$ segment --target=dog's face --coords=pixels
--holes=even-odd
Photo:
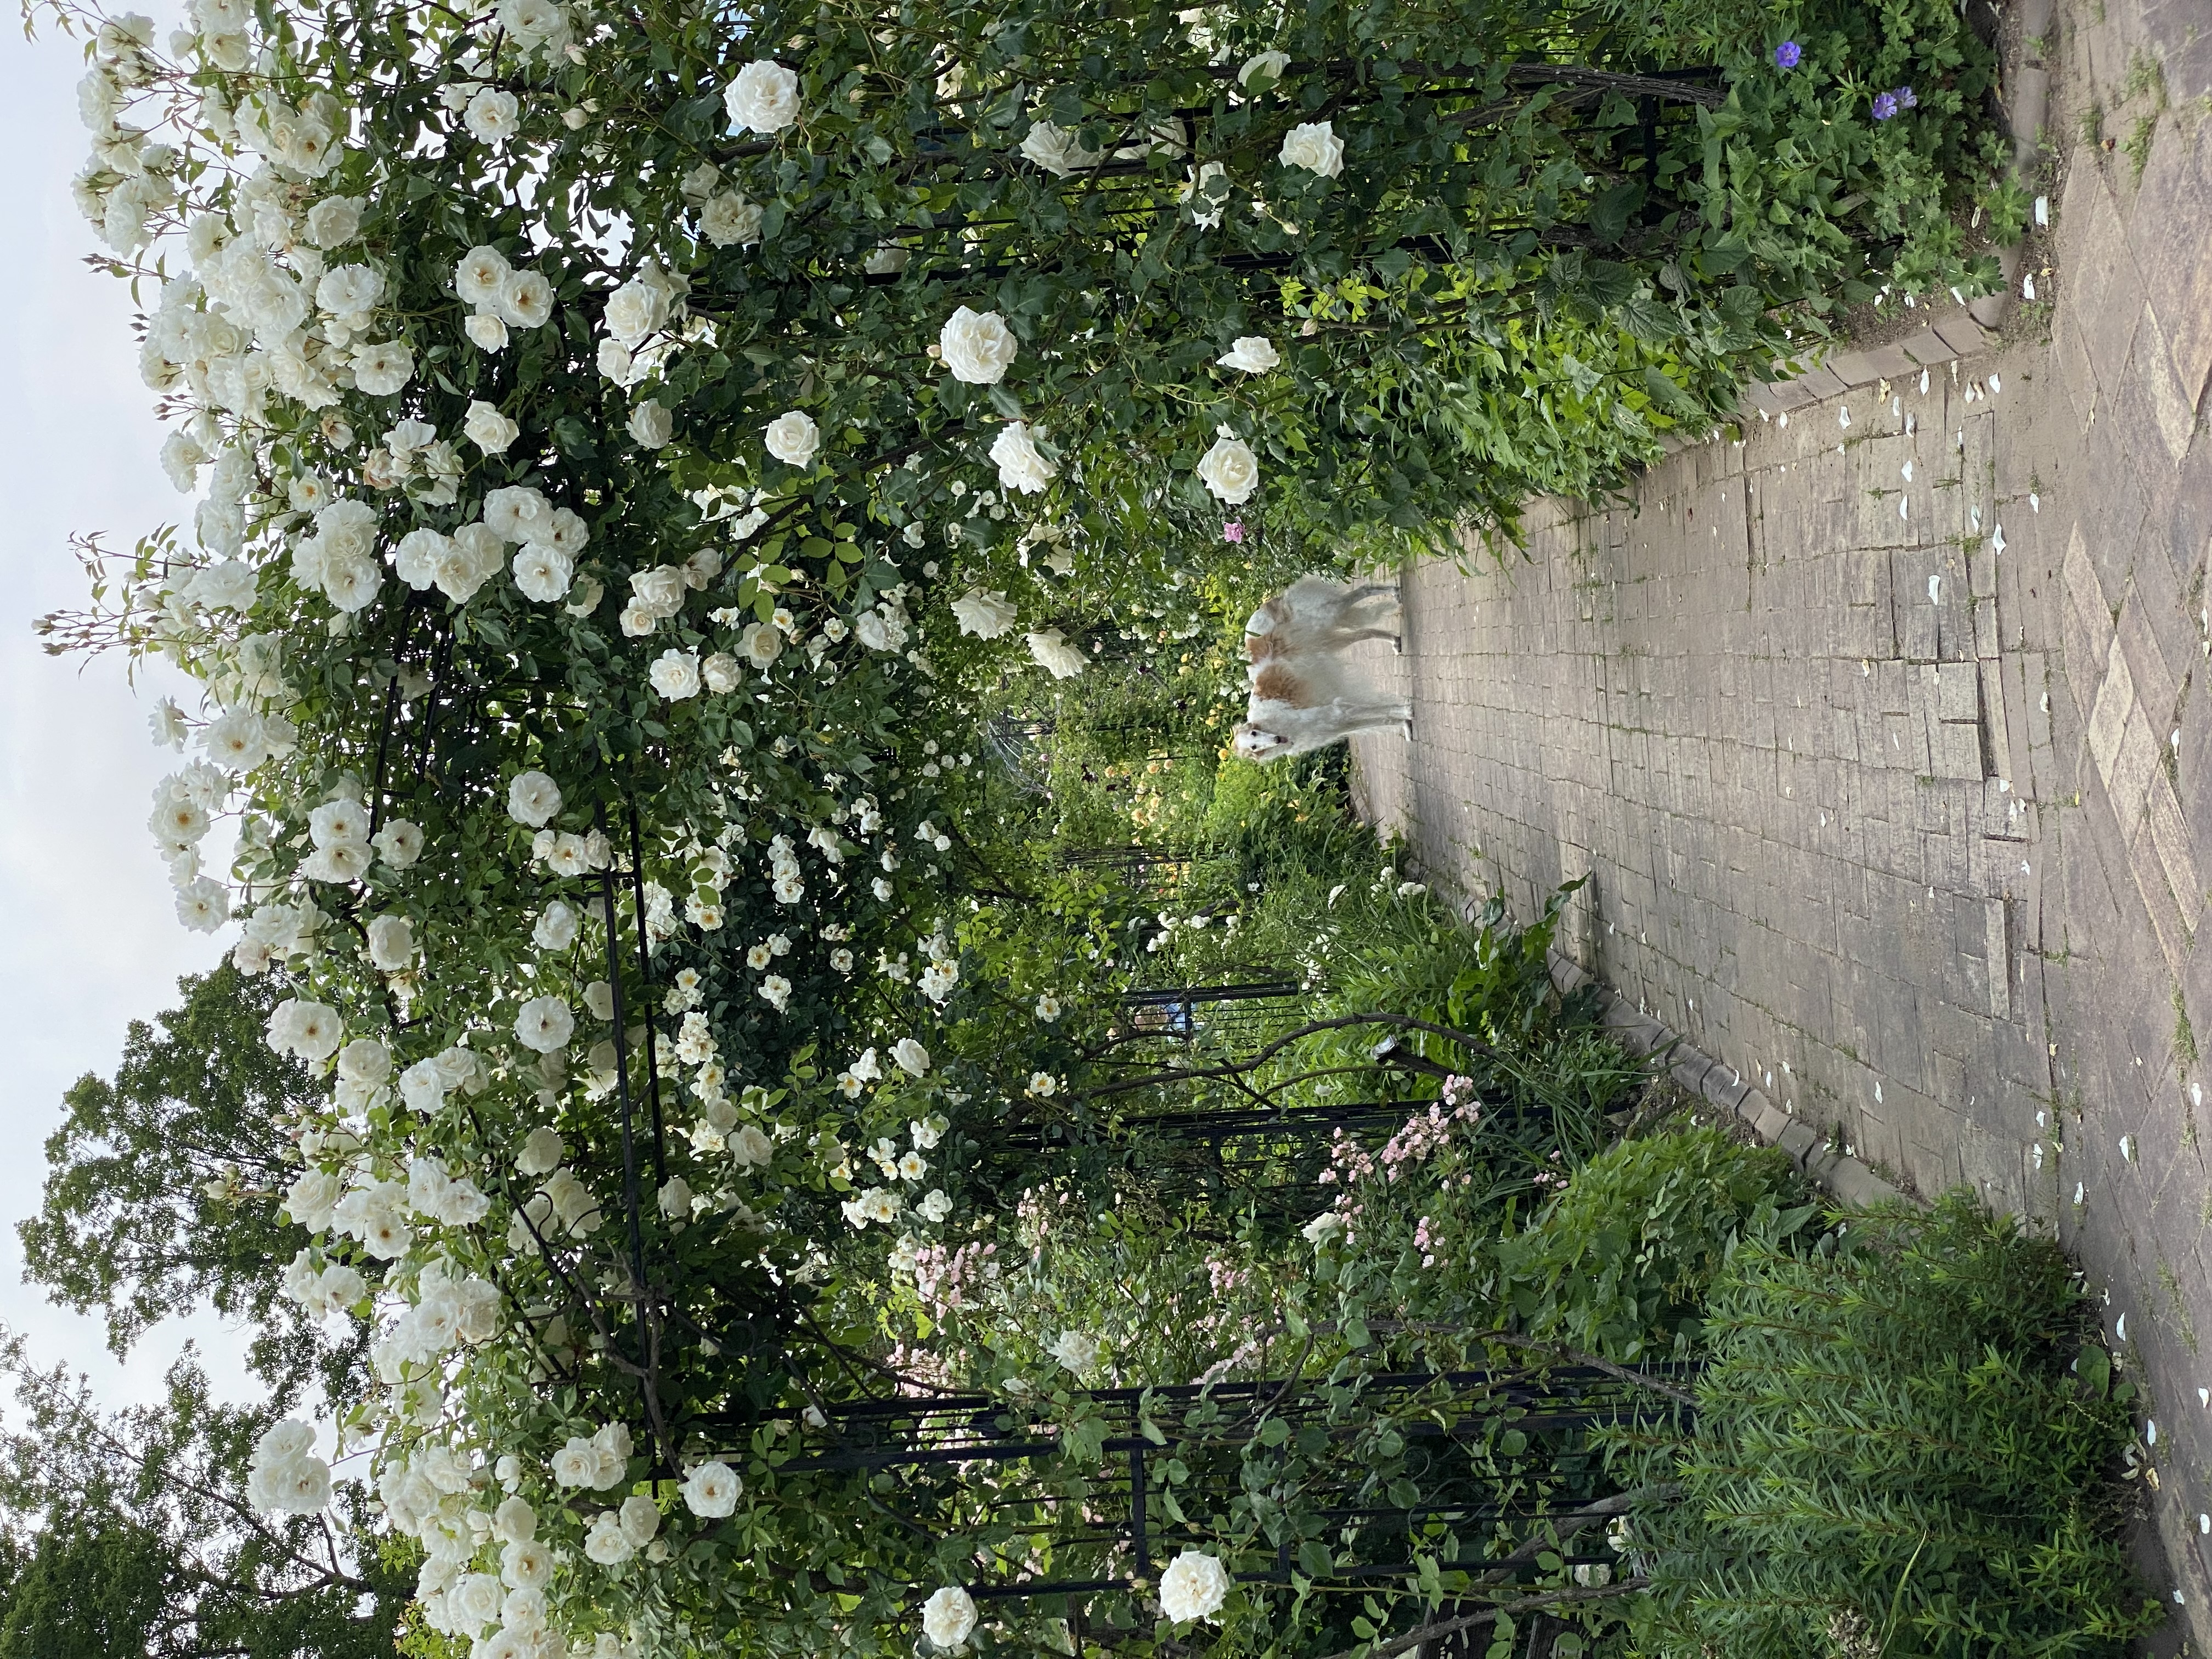
[[[1236,727],[1231,747],[1240,757],[1258,761],[1269,759],[1289,746],[1289,739],[1266,728],[1246,723]]]

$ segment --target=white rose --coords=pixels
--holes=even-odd
[[[503,321],[514,326],[536,329],[550,319],[554,295],[549,280],[538,271],[511,271],[503,283],[492,305]]]
[[[519,102],[513,94],[487,88],[477,93],[466,106],[463,118],[469,131],[484,143],[500,143],[514,136],[519,126]]]
[[[949,1650],[959,1648],[975,1627],[978,1614],[973,1600],[963,1589],[947,1585],[933,1592],[923,1605],[923,1633],[934,1646]]]
[[[1002,316],[995,313],[978,313],[964,305],[955,311],[941,328],[939,343],[942,358],[955,378],[967,384],[988,385],[1000,383],[1018,353],[1018,342]]]
[[[1217,360],[1219,365],[1249,374],[1264,374],[1279,366],[1280,354],[1266,336],[1251,336],[1237,337],[1228,353]]]
[[[769,59],[746,64],[725,92],[725,106],[731,120],[739,128],[768,137],[796,123],[800,107],[798,76],[791,70]]]
[[[624,1535],[615,1511],[604,1511],[596,1517],[586,1535],[583,1546],[585,1555],[592,1561],[602,1565],[615,1565],[628,1560],[635,1552],[635,1547]]]
[[[558,1133],[548,1126],[540,1125],[529,1132],[516,1158],[516,1168],[519,1173],[526,1176],[548,1174],[558,1167],[565,1153],[565,1146]]]
[[[742,669],[737,657],[726,653],[715,653],[706,657],[701,663],[702,678],[708,690],[718,696],[736,690],[741,680]]]
[[[656,400],[647,399],[635,406],[629,418],[628,429],[630,436],[644,448],[656,450],[667,445],[672,439],[672,416],[670,411]]]
[[[500,410],[496,406],[479,399],[470,403],[464,422],[464,434],[486,453],[497,454],[507,449],[520,434],[520,425]],[[428,586],[428,580],[410,586]]]
[[[568,555],[544,544],[532,543],[517,553],[511,566],[518,588],[529,599],[542,603],[556,603],[565,597],[573,581],[573,561]]]
[[[974,588],[951,602],[951,610],[963,632],[988,640],[1000,637],[1011,629],[1017,618],[1017,609],[1002,591]]]
[[[769,624],[757,621],[747,625],[738,639],[738,652],[757,668],[765,669],[773,665],[783,650],[784,641],[780,632]]]
[[[890,1048],[890,1057],[900,1068],[914,1077],[920,1078],[928,1072],[932,1064],[932,1058],[928,1051],[917,1041],[911,1037],[904,1037]]]
[[[579,929],[579,918],[576,911],[566,903],[556,900],[548,905],[533,927],[532,941],[539,949],[550,951],[566,951],[575,940]]]
[[[394,972],[405,969],[413,959],[414,951],[410,921],[404,916],[386,915],[375,917],[367,927],[367,944],[372,963],[381,971]]]
[[[546,825],[561,810],[562,796],[555,781],[541,771],[531,770],[518,775],[510,782],[507,800],[508,815],[518,823],[534,829]]]
[[[507,259],[494,247],[480,245],[469,250],[457,264],[455,270],[455,287],[458,296],[465,303],[474,307],[486,307],[495,301],[511,270]]]
[[[1038,451],[1027,422],[1016,421],[1003,428],[993,442],[988,454],[997,466],[1002,488],[1024,493],[1040,493],[1056,475],[1057,468]]]
[[[418,825],[404,819],[394,819],[386,823],[373,839],[372,843],[388,865],[395,870],[403,870],[411,866],[419,858],[424,842],[423,832]]]
[[[465,320],[464,328],[467,337],[480,349],[488,351],[501,351],[509,342],[508,326],[502,318],[495,313],[486,311],[476,313]]]
[[[681,1493],[690,1512],[708,1520],[726,1517],[732,1514],[743,1488],[739,1477],[725,1463],[718,1460],[700,1465],[686,1477]]]
[[[1177,1624],[1201,1618],[1213,1620],[1224,1603],[1231,1587],[1231,1577],[1222,1563],[1214,1556],[1186,1548],[1163,1572],[1158,1587],[1163,1613]]]
[[[1341,141],[1334,136],[1331,124],[1326,121],[1295,125],[1284,137],[1279,160],[1284,166],[1301,167],[1330,179],[1340,175],[1345,151]]]
[[[557,996],[544,995],[525,1002],[517,1014],[514,1029],[518,1040],[535,1052],[546,1054],[566,1046],[574,1030],[574,1015],[566,1003]]]
[[[701,233],[717,246],[745,246],[760,240],[763,224],[763,209],[737,191],[722,191],[708,198],[700,211]]]
[[[1287,53],[1278,50],[1272,50],[1255,55],[1239,69],[1237,78],[1240,85],[1249,90],[1255,78],[1264,84],[1279,80],[1291,62]]]
[[[1047,120],[1036,120],[1020,144],[1020,153],[1036,165],[1057,177],[1066,177],[1073,172],[1097,166],[1103,158],[1103,152],[1081,144],[1077,131],[1060,127]]]
[[[1257,488],[1260,475],[1257,459],[1248,444],[1223,428],[1214,444],[1199,461],[1196,471],[1210,492],[1227,505],[1239,505],[1249,500]]]
[[[1027,644],[1033,659],[1055,678],[1073,678],[1085,672],[1088,665],[1088,660],[1079,648],[1067,641],[1060,629],[1030,631],[1027,636]]]
[[[698,694],[702,685],[698,654],[671,647],[652,663],[648,672],[651,685],[660,696],[672,701],[685,700]]]
[[[1079,1374],[1089,1372],[1097,1362],[1101,1350],[1100,1340],[1086,1333],[1071,1330],[1062,1333],[1048,1348],[1051,1357],[1071,1371]]]
[[[795,467],[809,465],[819,446],[819,429],[811,417],[800,411],[789,411],[775,418],[766,428],[767,448],[773,457]]]
[[[414,366],[410,352],[403,343],[392,342],[360,346],[355,352],[352,363],[356,385],[362,392],[376,396],[396,395],[413,378]]]
[[[608,298],[605,313],[606,330],[620,345],[630,350],[660,327],[666,317],[667,298],[662,289],[641,280],[634,280],[616,289]],[[605,374],[609,367],[604,349],[600,355],[600,368]],[[623,365],[626,374],[629,366],[626,362]]]
[[[320,249],[332,249],[351,240],[358,233],[364,201],[337,196],[324,198],[309,210],[306,218],[306,229],[308,240]]]

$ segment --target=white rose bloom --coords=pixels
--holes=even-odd
[[[760,206],[738,192],[724,191],[709,198],[700,211],[701,233],[716,246],[748,246],[761,240],[763,211]]]
[[[501,1580],[507,1587],[516,1589],[543,1589],[551,1577],[556,1564],[551,1550],[526,1535],[507,1542],[501,1552]],[[535,1521],[534,1513],[530,1518],[533,1533]]]
[[[653,662],[648,670],[650,684],[658,693],[670,701],[685,700],[698,694],[702,684],[697,653],[671,648]]]
[[[1231,1583],[1229,1573],[1217,1557],[1186,1548],[1163,1572],[1158,1584],[1162,1611],[1172,1622],[1182,1623],[1198,1619],[1214,1620],[1227,1599]]]
[[[1318,1214],[1302,1229],[1302,1236],[1310,1243],[1318,1247],[1327,1243],[1345,1229],[1345,1219],[1340,1214],[1333,1210]]]
[[[526,1139],[515,1161],[518,1172],[526,1176],[548,1174],[558,1167],[565,1153],[565,1146],[557,1132],[547,1126],[541,1125],[532,1129]]]
[[[202,876],[177,889],[175,899],[176,913],[179,921],[191,931],[210,933],[221,928],[228,919],[228,896],[225,884],[211,877]]]
[[[315,290],[316,302],[322,309],[358,328],[365,325],[368,316],[382,295],[385,284],[380,274],[364,265],[347,265],[329,270],[320,277]]]
[[[395,395],[413,378],[414,366],[410,349],[399,341],[364,345],[356,349],[352,362],[356,386],[363,392],[377,396]]]
[[[819,429],[811,417],[801,411],[789,411],[775,418],[766,428],[767,449],[773,457],[795,467],[809,465],[819,447]]]
[[[1287,53],[1278,50],[1270,50],[1254,56],[1239,69],[1237,78],[1240,85],[1249,90],[1255,78],[1265,83],[1279,80],[1291,62]]]
[[[374,918],[367,927],[367,944],[372,963],[381,971],[396,972],[406,968],[413,959],[414,951],[410,921],[404,916],[384,915]]]
[[[1280,355],[1269,339],[1262,336],[1237,337],[1230,351],[1217,360],[1219,365],[1249,374],[1264,374],[1280,365]]]
[[[757,621],[748,624],[738,638],[738,653],[757,668],[767,669],[781,656],[784,645],[782,635],[770,624]]]
[[[1055,476],[1058,469],[1038,451],[1027,422],[1018,421],[1006,425],[994,439],[988,454],[997,467],[1002,489],[1031,494],[1042,492]]]
[[[885,245],[873,249],[864,260],[863,270],[866,275],[895,276],[903,271],[910,261],[910,251],[902,246]]]
[[[313,1431],[308,1425],[289,1419],[274,1425],[257,1443],[249,1468],[246,1495],[255,1509],[266,1513],[316,1514],[328,1504],[331,1493],[331,1471],[328,1464],[313,1453]]]
[[[534,829],[546,825],[561,810],[562,797],[554,780],[541,771],[532,770],[520,774],[510,781],[507,800],[508,815],[518,823]]]
[[[650,450],[657,450],[672,441],[673,427],[672,413],[656,400],[647,399],[635,406],[629,418],[627,428],[631,437],[642,447]]]
[[[550,1471],[556,1484],[562,1486],[584,1486],[596,1480],[599,1466],[598,1454],[591,1440],[582,1437],[571,1436],[551,1459]]]
[[[447,1620],[457,1634],[473,1638],[484,1626],[497,1618],[504,1591],[497,1578],[489,1573],[476,1572],[461,1577],[447,1595]]]
[[[495,312],[483,311],[471,314],[464,323],[465,332],[469,339],[481,349],[495,352],[504,349],[509,341],[508,326],[503,319]]]
[[[1215,442],[1197,464],[1197,473],[1210,492],[1227,505],[1239,505],[1249,500],[1259,484],[1259,467],[1256,456],[1246,442],[1222,427]]]
[[[587,1558],[597,1564],[611,1566],[624,1563],[635,1553],[635,1547],[624,1535],[615,1511],[604,1511],[595,1517],[584,1539],[583,1550]]]
[[[566,1002],[557,996],[545,995],[528,1000],[519,1010],[514,1026],[516,1036],[525,1046],[541,1054],[550,1053],[566,1046],[574,1030],[574,1015]]]
[[[641,280],[634,280],[616,289],[607,299],[605,313],[605,325],[613,340],[627,350],[634,350],[636,346],[661,326],[666,317],[667,297],[662,289]],[[608,356],[603,346],[599,355],[599,366],[603,373],[609,372]],[[626,377],[631,366],[626,357],[622,365]]]
[[[507,325],[534,330],[550,320],[554,295],[549,280],[538,271],[515,270],[507,276],[493,304],[497,314]]]
[[[1071,1371],[1079,1374],[1089,1372],[1096,1364],[1100,1356],[1101,1345],[1097,1338],[1084,1332],[1070,1330],[1061,1334],[1048,1349],[1051,1357]]]
[[[519,102],[513,94],[487,88],[476,94],[467,105],[463,119],[469,131],[484,143],[501,143],[514,137],[519,127]]]
[[[580,929],[577,912],[566,903],[557,900],[550,903],[537,921],[532,932],[532,942],[541,950],[556,951],[567,950],[574,941]]]
[[[955,378],[967,384],[986,385],[1000,383],[1016,356],[1019,344],[1003,318],[996,312],[978,313],[964,305],[955,311],[941,328],[939,343],[942,358]]]
[[[890,1051],[890,1057],[900,1068],[914,1077],[919,1078],[929,1072],[933,1059],[928,1052],[917,1040],[906,1036],[892,1046]]]
[[[725,92],[725,106],[729,117],[738,128],[769,137],[793,125],[799,118],[800,106],[798,75],[791,70],[769,59],[746,64]]]
[[[519,1496],[510,1496],[503,1500],[494,1512],[492,1532],[494,1537],[504,1543],[527,1542],[534,1537],[537,1519],[535,1510],[526,1500]]]
[[[1203,229],[1218,228],[1232,189],[1224,167],[1220,163],[1209,161],[1188,173],[1186,184],[1181,190],[1181,199],[1193,203],[1193,222]]]
[[[1295,125],[1284,137],[1279,157],[1282,165],[1304,168],[1325,177],[1336,178],[1343,169],[1344,145],[1334,135],[1329,121]]]
[[[1067,641],[1060,629],[1054,628],[1030,631],[1027,635],[1028,647],[1033,659],[1055,678],[1072,678],[1084,672],[1089,661],[1080,649]]]
[[[701,665],[702,678],[708,690],[718,696],[736,690],[741,680],[742,669],[737,658],[726,653],[716,653],[705,657]]]
[[[923,1607],[923,1630],[929,1641],[938,1648],[949,1650],[961,1648],[978,1622],[975,1601],[963,1588],[945,1585],[930,1595]]]
[[[1020,153],[1036,165],[1059,178],[1097,166],[1103,158],[1103,152],[1081,144],[1077,131],[1060,127],[1048,121],[1036,120],[1020,144]]]
[[[336,1068],[341,1079],[373,1088],[384,1083],[391,1074],[392,1060],[388,1047],[374,1038],[362,1038],[348,1042],[338,1054]]]
[[[357,234],[365,203],[361,199],[334,196],[324,198],[309,210],[306,218],[307,239],[318,248],[332,249],[349,241]]]
[[[699,1465],[686,1478],[681,1493],[691,1513],[706,1519],[719,1519],[732,1515],[742,1490],[741,1479],[725,1463],[718,1460]]]
[[[495,406],[481,399],[470,403],[464,422],[464,434],[487,454],[503,453],[520,434],[520,427]],[[429,585],[428,580],[409,584],[420,589]]]
[[[273,1011],[264,1027],[269,1045],[275,1053],[291,1053],[311,1065],[317,1065],[334,1055],[343,1038],[343,1025],[336,1012],[326,1005],[289,998]]]
[[[416,591],[425,591],[433,585],[440,563],[452,553],[451,539],[431,528],[417,528],[402,537],[394,552],[394,570],[400,580]],[[489,405],[477,404],[477,408],[489,409]]]
[[[567,595],[573,581],[574,564],[569,556],[544,544],[532,543],[523,547],[514,556],[511,567],[517,586],[526,598],[542,603],[556,603]]]
[[[337,1175],[313,1169],[297,1178],[288,1190],[283,1207],[291,1220],[316,1234],[328,1230],[333,1211],[343,1188]]]
[[[420,856],[424,839],[421,828],[410,821],[395,818],[386,823],[373,839],[373,844],[389,866],[396,870],[403,870],[411,866]]]
[[[1017,609],[1002,590],[988,590],[973,588],[951,602],[951,611],[963,632],[989,641],[1002,636],[1013,626],[1018,616]]]
[[[511,270],[506,258],[492,246],[480,246],[471,248],[457,264],[455,273],[455,291],[463,302],[477,307],[495,303]]]

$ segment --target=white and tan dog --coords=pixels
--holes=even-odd
[[[1264,762],[1320,749],[1360,731],[1410,724],[1412,708],[1401,701],[1384,697],[1350,673],[1340,653],[1360,641],[1387,638],[1397,642],[1395,590],[1378,585],[1346,586],[1317,577],[1304,577],[1261,605],[1247,623],[1245,643],[1250,693],[1247,721],[1237,727],[1231,742],[1236,754]],[[1390,601],[1387,609],[1370,610],[1378,599]]]

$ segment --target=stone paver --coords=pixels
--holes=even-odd
[[[1370,659],[1416,702],[1417,741],[1370,734],[1355,744],[1362,792],[1376,821],[1402,830],[1432,878],[1475,894],[1500,886],[1524,917],[1559,881],[1588,874],[1561,943],[1577,963],[1892,1178],[1926,1196],[1960,1182],[2058,1229],[2108,1301],[2106,1328],[2148,1389],[2158,1522],[2199,1649],[2211,1648],[2212,1448],[2212,1170],[2199,1139],[2212,1048],[2212,947],[2198,948],[2212,895],[2212,615],[2205,586],[2212,514],[2212,126],[2189,101],[2212,92],[2212,37],[2177,0],[2061,13],[2069,95],[2112,99],[2144,54],[2163,63],[2169,99],[2138,183],[2125,155],[2081,143],[2054,210],[2058,257],[2049,337],[1976,355],[1747,420],[1744,438],[1685,450],[1645,476],[1634,512],[1538,502],[1528,519],[1528,556],[1423,565],[1408,579],[1407,655]]]

